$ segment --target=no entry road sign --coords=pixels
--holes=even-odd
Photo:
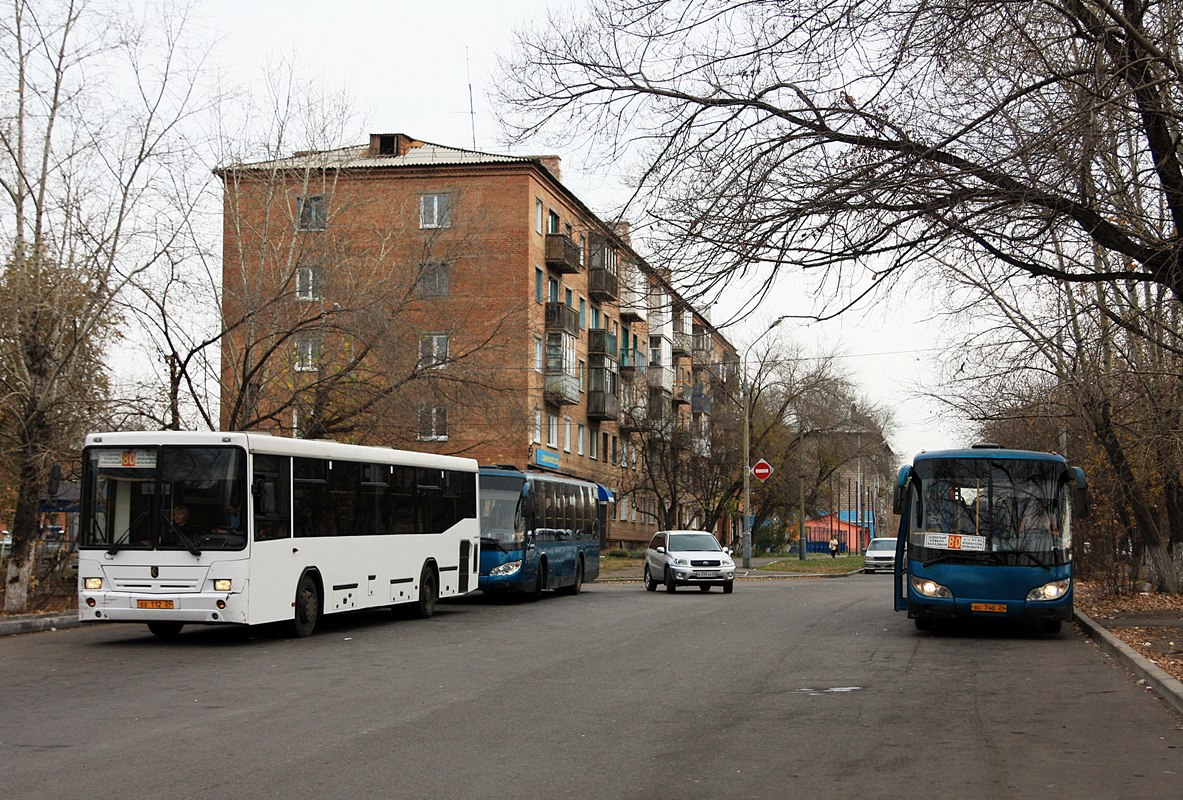
[[[766,461],[761,459],[752,466],[752,475],[761,481],[766,481],[771,475],[773,471],[772,466]]]

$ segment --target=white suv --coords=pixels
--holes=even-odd
[[[711,532],[692,530],[657,531],[645,553],[644,576],[645,588],[649,591],[655,591],[659,584],[664,584],[667,592],[675,592],[679,585],[696,585],[704,592],[708,592],[712,586],[722,586],[724,593],[732,593],[735,574],[735,565],[730,551],[722,548]]]

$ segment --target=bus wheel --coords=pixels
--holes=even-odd
[[[306,574],[300,579],[296,592],[293,620],[290,625],[292,633],[298,637],[306,637],[311,635],[314,631],[318,622],[320,613],[318,588],[315,580],[310,575]]]
[[[665,589],[667,593],[672,593],[676,592],[677,584],[671,571],[667,568],[666,568],[664,577]]]
[[[178,635],[182,629],[184,623],[172,622],[148,622],[147,626],[150,632],[154,635],[161,638],[172,638]]]
[[[422,619],[432,618],[438,595],[438,589],[434,571],[430,567],[425,566],[421,575],[419,595],[414,611],[417,618]]]
[[[646,564],[644,568],[644,583],[646,590],[651,592],[656,590],[659,584],[652,576],[648,564]]]
[[[547,579],[546,563],[540,560],[536,573],[536,579],[534,588],[527,593],[527,599],[532,602],[540,600],[546,585]]]
[[[580,594],[584,577],[584,567],[582,559],[578,559],[577,563],[574,581],[572,585],[566,586],[559,590],[562,594],[573,595]]]
[[[1042,628],[1043,632],[1051,634],[1057,634],[1061,632],[1062,628],[1062,620],[1046,620],[1042,622]]]

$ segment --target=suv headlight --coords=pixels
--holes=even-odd
[[[1048,601],[1057,600],[1063,597],[1068,591],[1070,587],[1070,578],[1050,582],[1029,591],[1026,597],[1026,601]]]
[[[689,560],[685,558],[674,558],[672,562],[675,566],[689,566],[690,564]]]
[[[910,578],[912,588],[918,593],[925,597],[940,598],[952,598],[953,594],[948,588],[930,579],[915,576]]]

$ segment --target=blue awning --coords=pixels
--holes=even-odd
[[[597,497],[599,501],[610,502],[614,502],[614,496],[611,490],[604,486],[597,484]]]

